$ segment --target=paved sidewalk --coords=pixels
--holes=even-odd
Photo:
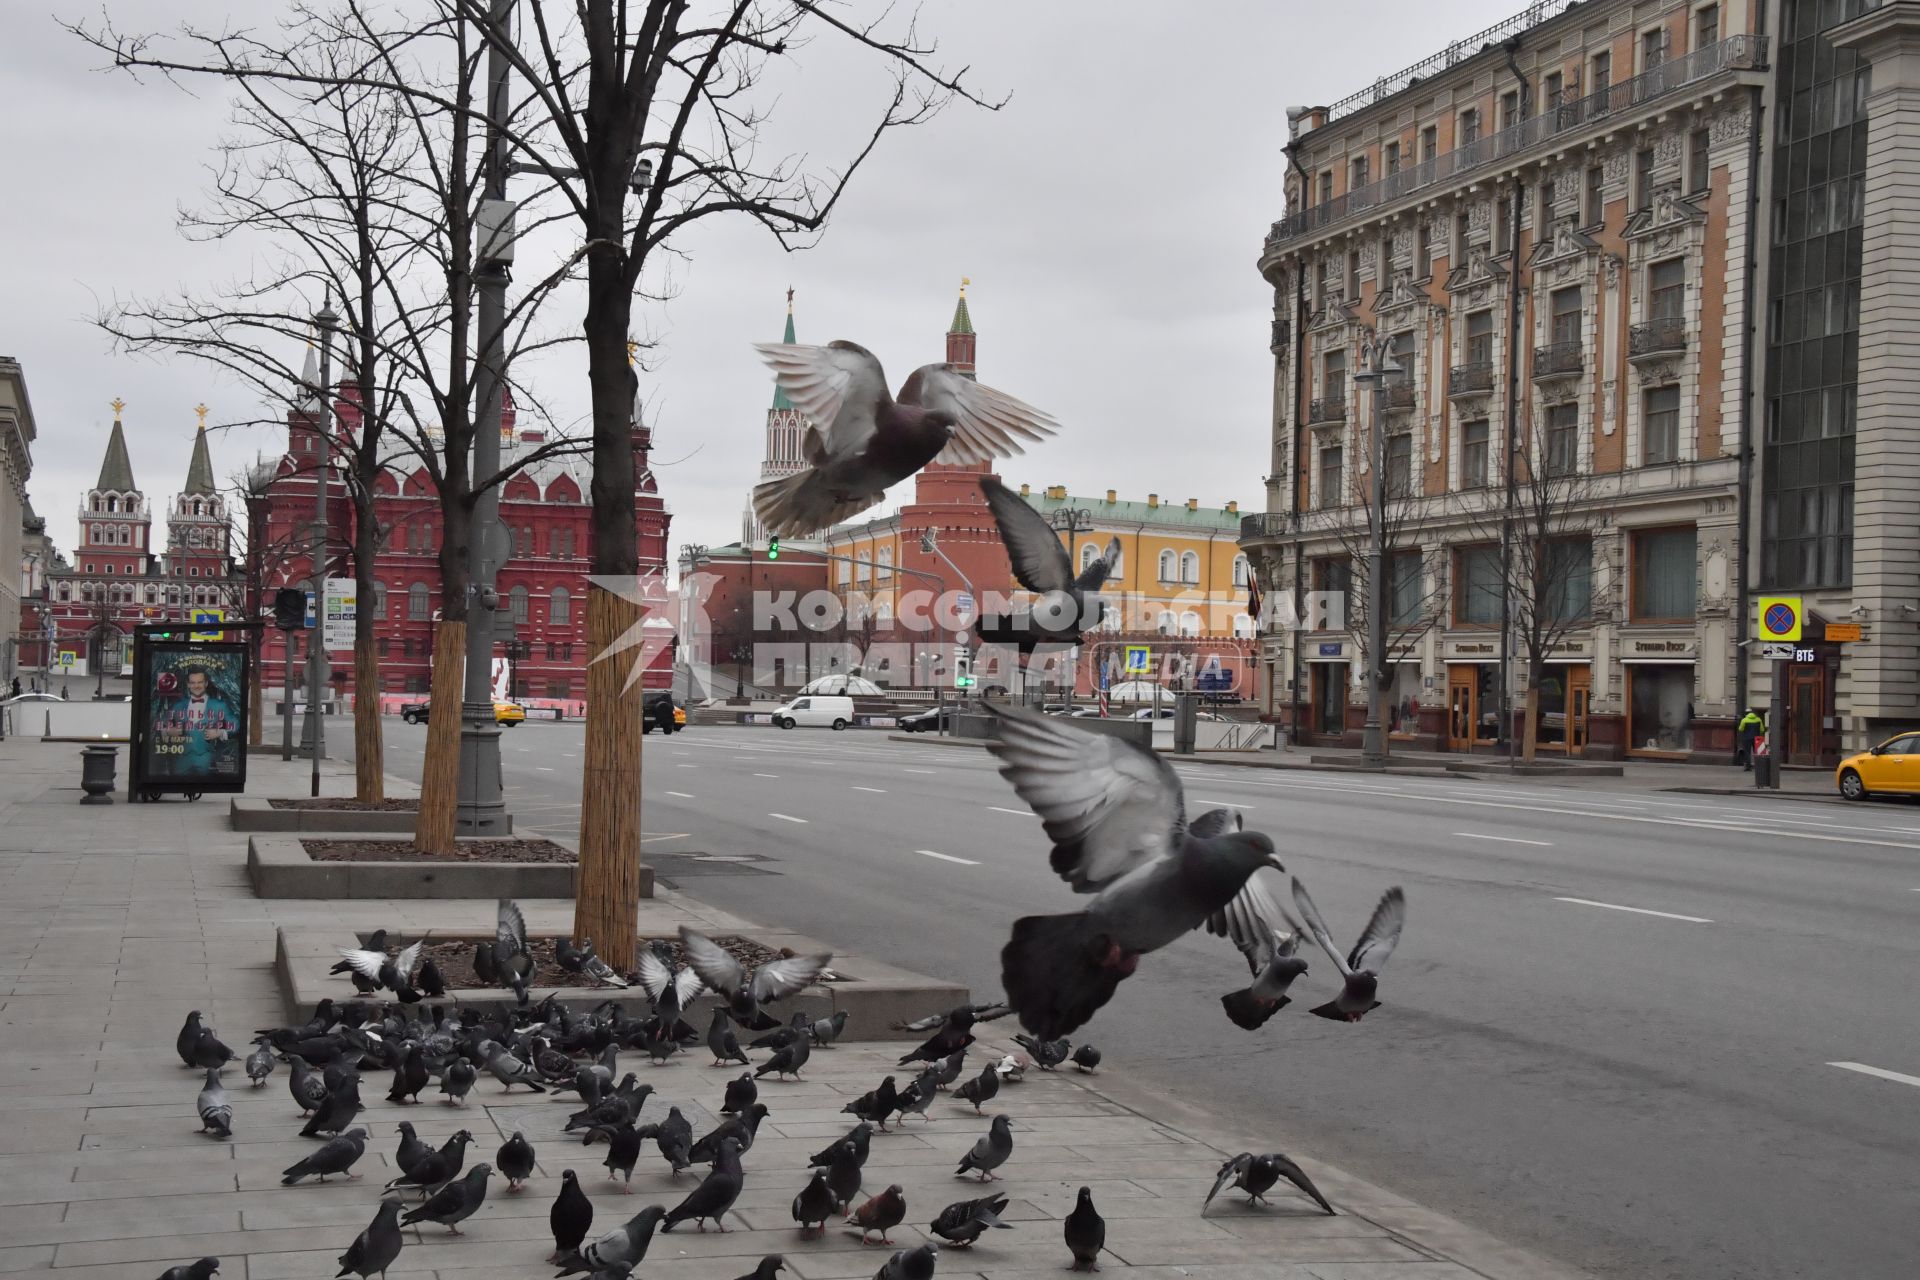
[[[648,1203],[676,1204],[694,1179],[672,1180],[648,1144],[628,1198],[604,1179],[604,1147],[583,1148],[558,1134],[571,1105],[482,1082],[465,1108],[386,1104],[384,1078],[364,1082],[370,1143],[358,1181],[281,1188],[278,1174],[317,1145],[299,1136],[283,1068],[258,1092],[230,1069],[236,1136],[224,1143],[196,1133],[197,1074],[178,1065],[172,1042],[187,1009],[199,1007],[235,1052],[246,1053],[251,1030],[284,1020],[270,966],[275,926],[321,927],[374,918],[441,926],[489,927],[492,903],[257,901],[245,885],[243,837],[226,831],[224,801],[80,807],[76,750],[13,740],[0,745],[0,1189],[0,1270],[86,1280],[151,1280],[170,1265],[220,1255],[224,1280],[278,1280],[334,1274],[336,1258],[370,1219],[404,1118],[435,1144],[463,1126],[476,1136],[467,1160],[490,1162],[507,1133],[521,1129],[540,1153],[530,1188],[510,1196],[496,1175],[485,1206],[454,1237],[441,1227],[411,1228],[392,1275],[489,1280],[549,1275],[547,1216],[563,1168],[576,1168],[596,1209],[594,1237]],[[1107,1270],[1154,1280],[1544,1280],[1569,1273],[1297,1154],[1342,1213],[1329,1219],[1283,1183],[1266,1210],[1224,1194],[1203,1220],[1199,1205],[1226,1153],[1288,1146],[1253,1119],[1241,1134],[1134,1085],[1115,1054],[1098,1076],[1032,1073],[989,1106],[1012,1117],[1017,1149],[995,1187],[1011,1196],[1006,1230],[970,1250],[942,1250],[941,1278],[1056,1276],[1067,1263],[1058,1223],[1085,1184],[1109,1221]],[[849,1045],[815,1054],[802,1083],[763,1082],[771,1114],[749,1158],[734,1232],[703,1235],[686,1226],[657,1238],[640,1273],[652,1280],[731,1280],[769,1252],[784,1253],[797,1280],[871,1277],[888,1255],[835,1225],[823,1241],[799,1241],[787,1211],[808,1157],[852,1123],[840,1108],[892,1069],[895,1045]],[[877,1135],[865,1173],[868,1192],[898,1181],[910,1207],[895,1244],[917,1244],[940,1207],[983,1193],[952,1170],[986,1125],[965,1105],[944,1097],[900,1134]],[[732,1075],[696,1051],[655,1070],[635,1058],[634,1069],[658,1090],[642,1119],[678,1103],[702,1131]],[[668,891],[642,907],[642,932],[668,933],[683,920],[721,931],[743,923]],[[304,792],[305,765],[255,760],[256,794]],[[564,925],[571,903],[523,902],[533,928]],[[344,793],[351,780],[330,765],[325,790]]]

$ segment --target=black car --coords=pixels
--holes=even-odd
[[[937,731],[951,727],[955,708],[951,707],[938,707],[922,712],[902,716],[898,718],[897,725],[901,730],[908,733]]]
[[[675,706],[671,691],[660,690],[646,693],[643,702],[642,733],[648,733],[657,728],[666,734],[674,733],[685,724],[685,714]]]

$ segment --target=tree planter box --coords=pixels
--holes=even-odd
[[[417,814],[412,808],[396,810],[278,808],[267,798],[239,796],[230,798],[230,828],[239,832],[309,833],[318,834],[349,833],[412,834]],[[512,829],[509,815],[508,832]]]
[[[257,834],[249,838],[248,875],[257,898],[392,899],[574,898],[578,864],[545,862],[411,861],[334,861],[315,859],[307,852],[300,835]],[[650,899],[654,895],[653,868],[642,865],[641,896]],[[393,840],[396,852],[411,848],[407,840]],[[573,849],[572,841],[552,840]],[[367,833],[357,830],[343,835],[360,836]]]
[[[849,1014],[845,1040],[923,1040],[925,1034],[894,1031],[893,1025],[970,1002],[971,994],[966,986],[920,975],[862,957],[835,953],[832,969],[842,981],[818,984],[792,998],[766,1007],[781,1022],[803,1009],[817,1019],[844,1010]],[[359,943],[384,923],[390,950],[406,945],[423,935],[408,932],[403,921],[368,920],[348,930],[278,929],[274,964],[288,1020],[296,1022],[309,1016],[320,999],[330,996],[339,1002],[355,998],[354,987],[344,975],[329,974],[342,946]],[[551,992],[581,1011],[609,998],[626,1000],[630,1015],[640,1016],[647,1002],[639,988],[530,987],[528,1006],[536,1005]],[[492,1011],[519,1007],[511,990],[450,989],[446,997],[424,1003],[448,1005],[450,1013],[470,1006]],[[785,946],[803,954],[834,950],[806,936],[774,930],[728,929],[776,950]],[[698,1029],[706,1028],[715,998],[711,993],[701,996],[685,1019]],[[478,940],[477,929],[459,928],[429,933],[432,938]],[[688,1061],[699,1061],[704,1045],[682,1052]],[[558,934],[535,930],[533,938],[552,938]],[[751,1051],[756,1061],[765,1060],[760,1051]]]

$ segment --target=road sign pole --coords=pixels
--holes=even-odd
[[[1786,761],[1789,740],[1788,731],[1785,687],[1789,662],[1777,660],[1773,664],[1773,674],[1767,730],[1769,753],[1772,757],[1768,772],[1770,788],[1777,790],[1781,788],[1781,770]]]

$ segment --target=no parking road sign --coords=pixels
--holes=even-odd
[[[1757,601],[1758,615],[1758,639],[1762,642],[1796,642],[1802,637],[1803,615],[1802,598],[1797,596],[1760,596]]]

